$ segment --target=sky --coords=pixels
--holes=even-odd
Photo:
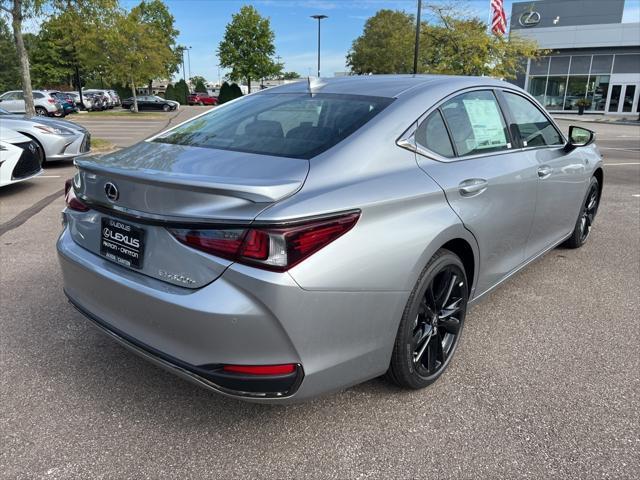
[[[285,71],[297,71],[301,76],[315,75],[317,58],[317,21],[309,17],[315,14],[323,14],[329,17],[322,21],[321,62],[321,76],[333,76],[335,72],[346,71],[345,58],[354,39],[361,35],[365,21],[381,9],[396,9],[415,13],[417,0],[199,0],[164,0],[175,18],[176,26],[180,33],[178,40],[180,44],[192,47],[189,54],[191,76],[200,75],[213,82],[218,80],[218,62],[216,50],[224,34],[225,26],[242,6],[248,4],[253,5],[262,16],[269,17],[275,36],[276,53],[284,64]],[[489,0],[457,0],[476,15],[489,21]],[[626,0],[623,22],[640,22],[640,0]],[[120,0],[123,7],[130,8],[140,2],[135,0]],[[505,0],[505,11],[510,14],[512,0]],[[189,77],[189,65],[185,68]],[[219,73],[224,78],[224,69]],[[423,0],[425,4],[432,0]]]

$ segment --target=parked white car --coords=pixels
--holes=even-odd
[[[78,92],[74,91],[65,92],[73,97],[77,107],[82,110],[89,111],[93,109],[93,95],[87,95],[83,90],[82,101],[80,103],[80,96]]]
[[[107,107],[107,108],[111,109],[114,108],[115,104],[114,98],[111,96],[107,90],[97,89],[84,89],[83,92],[96,94],[100,96]]]
[[[39,147],[37,143],[29,138],[7,127],[3,127],[0,131],[0,187],[26,180],[42,173],[42,167],[40,162]]]
[[[64,109],[61,103],[47,91],[33,90],[33,96],[36,114],[37,116],[51,116],[64,117]],[[0,96],[0,107],[11,113],[26,113],[24,97],[22,90],[15,90],[6,92]]]

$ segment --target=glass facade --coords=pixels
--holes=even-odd
[[[610,85],[611,74],[620,71],[628,72],[636,69],[628,66],[639,62],[639,54],[625,54],[561,55],[542,57],[530,61],[527,80],[527,90],[533,96],[549,111],[578,111],[578,100],[587,98],[590,102],[590,106],[586,107],[585,111],[620,113],[633,111],[636,90],[640,90],[640,84],[637,88],[629,86],[623,90],[620,85]],[[609,106],[607,103],[609,92],[611,97]],[[640,100],[637,100],[638,108],[640,108]]]

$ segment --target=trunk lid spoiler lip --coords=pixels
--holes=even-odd
[[[246,178],[188,175],[176,173],[158,172],[147,170],[132,170],[102,166],[90,160],[77,159],[75,163],[78,168],[88,172],[136,181],[147,184],[163,186],[171,188],[219,194],[240,198],[256,203],[272,203],[291,195],[302,187],[304,180],[282,179],[267,180],[251,178]]]

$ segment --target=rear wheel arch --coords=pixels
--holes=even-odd
[[[604,173],[602,168],[600,167],[599,167],[594,171],[593,176],[597,179],[598,183],[599,194],[599,198],[602,198],[602,192],[604,184]]]
[[[456,238],[449,241],[440,247],[440,249],[446,249],[457,255],[463,263],[467,278],[469,295],[471,295],[472,290],[475,285],[476,258],[474,250],[469,242],[462,238]]]
[[[436,253],[441,249],[446,249],[457,255],[462,260],[469,285],[468,291],[470,301],[473,297],[473,289],[476,285],[479,268],[479,248],[476,240],[474,236],[460,224],[454,224],[443,231],[427,245],[415,267],[411,280],[411,288],[415,283],[420,273]]]

